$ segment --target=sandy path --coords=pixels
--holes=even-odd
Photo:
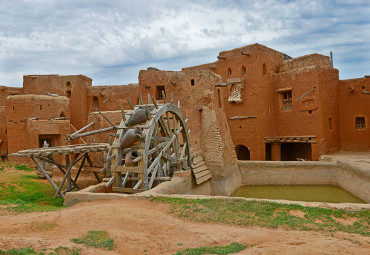
[[[6,250],[12,248],[16,248],[32,246],[34,249],[51,248],[62,246],[82,248],[81,254],[171,254],[186,248],[220,245],[228,245],[233,242],[247,243],[256,245],[241,252],[240,254],[369,254],[370,248],[370,239],[358,235],[342,233],[335,233],[333,237],[329,233],[298,231],[287,231],[279,229],[274,230],[256,227],[243,228],[236,226],[220,224],[209,224],[190,222],[177,218],[167,213],[169,209],[168,205],[142,200],[127,199],[123,200],[100,201],[81,203],[57,212],[21,214],[0,216],[0,248]],[[71,238],[81,237],[91,230],[105,230],[114,239],[116,247],[113,251],[105,251],[93,248],[86,248],[82,245],[77,245],[70,241]]]

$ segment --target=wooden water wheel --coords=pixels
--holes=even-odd
[[[164,93],[162,103],[158,103],[148,95],[148,104],[144,104],[140,93],[140,105],[133,106],[129,100],[132,109],[126,113],[121,107],[122,119],[116,134],[111,134],[115,138],[110,143],[110,147],[105,158],[105,175],[110,178],[107,186],[113,185],[112,190],[118,192],[135,193],[151,189],[156,185],[164,181],[168,181],[175,171],[184,170],[189,169],[191,164],[191,149],[189,137],[190,130],[187,129],[186,123],[179,109],[180,105],[175,105],[172,98],[171,103],[166,103],[166,99]],[[128,125],[129,121],[138,111],[145,112],[146,120],[140,123],[133,125]],[[122,146],[129,132],[135,133],[139,140],[133,144]],[[128,153],[133,157],[128,160]]]

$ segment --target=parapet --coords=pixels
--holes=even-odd
[[[326,68],[332,68],[329,56],[325,56],[320,54],[315,53],[313,54],[307,55],[288,60],[286,60],[280,63],[279,70],[280,73],[302,68],[307,67],[314,66],[318,66]]]

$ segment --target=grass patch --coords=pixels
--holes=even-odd
[[[156,197],[151,200],[171,204],[171,213],[191,221],[206,222],[213,222],[231,224],[242,226],[258,226],[272,228],[295,229],[299,230],[322,231],[329,231],[331,232],[340,231],[359,234],[363,236],[370,236],[369,226],[370,218],[370,211],[368,210],[353,212],[343,210],[312,207],[305,207],[300,205],[290,204],[282,204],[264,201],[248,201],[241,199],[192,199],[174,198]],[[352,225],[344,224],[333,218],[349,219],[356,218],[356,220]],[[291,215],[290,211],[300,211],[303,217]]]
[[[103,231],[89,231],[87,235],[82,238],[77,238],[71,239],[71,241],[77,244],[85,244],[86,247],[104,248],[108,248],[106,249],[111,250],[114,248],[114,240],[109,238],[109,236],[107,232]]]
[[[5,209],[9,211],[18,212],[50,211],[55,210],[63,206],[63,199],[61,198],[54,199],[55,190],[49,182],[42,180],[35,174],[29,173],[34,170],[24,165],[10,165],[9,163],[6,165],[2,165],[3,168],[14,169],[11,171],[0,171],[0,209]]]
[[[63,247],[61,246],[57,248],[56,248],[52,251],[48,253],[40,252],[35,251],[35,250],[30,248],[10,249],[5,251],[5,250],[0,249],[0,255],[29,255],[33,254],[38,255],[46,255],[44,254],[51,255],[80,255],[80,250],[78,249],[71,249],[67,247]]]
[[[248,245],[245,245],[237,243],[233,243],[227,246],[220,246],[206,247],[194,248],[190,248],[180,251],[179,251],[174,255],[194,255],[213,254],[219,254],[226,255],[232,253],[236,253],[248,247]]]

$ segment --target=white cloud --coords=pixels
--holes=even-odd
[[[94,78],[94,84],[119,84],[137,81],[139,68],[155,65],[169,69],[178,69],[183,66],[196,65],[216,60],[217,52],[257,42],[267,45],[294,57],[315,52],[326,54],[332,49],[338,57],[338,64],[347,68],[353,60],[349,58],[360,45],[364,52],[370,51],[370,23],[368,17],[370,5],[367,1],[341,1],[337,4],[332,1],[280,1],[276,0],[262,1],[137,1],[105,1],[91,0],[75,1],[69,0],[57,1],[15,0],[1,4],[0,9],[0,84],[21,86],[22,74],[41,73],[84,74]],[[370,66],[370,61],[363,55],[357,55],[360,61],[364,60],[365,65]],[[353,72],[354,77],[364,74]],[[361,68],[358,72],[366,71]]]

